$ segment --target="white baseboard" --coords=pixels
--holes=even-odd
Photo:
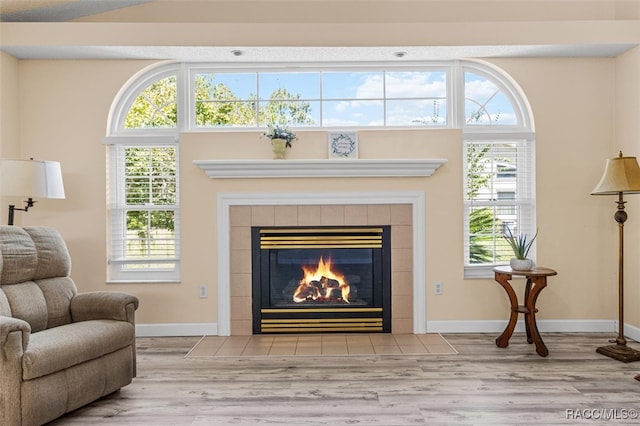
[[[618,330],[618,321],[614,320],[538,320],[537,325],[540,332],[586,332],[611,333],[615,336]],[[450,333],[501,333],[506,326],[507,321],[503,320],[489,320],[485,321],[427,321],[427,332]],[[625,336],[636,341],[640,341],[640,328],[625,324],[624,331]],[[515,329],[516,332],[525,332],[524,319],[519,319]]]
[[[136,324],[136,336],[141,337],[162,337],[218,335],[218,328],[216,323],[188,323],[176,324]],[[596,332],[617,334],[617,321],[613,320],[538,320],[537,324],[540,332]],[[427,321],[426,329],[427,333],[501,333],[507,324],[505,320],[487,320],[485,321]],[[640,328],[625,324],[624,332],[625,336],[634,340],[640,342]],[[521,318],[517,323],[515,332],[525,332],[524,322]]]

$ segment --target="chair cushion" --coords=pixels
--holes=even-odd
[[[29,345],[23,357],[23,380],[28,380],[46,375],[104,355],[134,344],[135,334],[134,326],[130,322],[107,320],[92,320],[63,325],[31,334]]]

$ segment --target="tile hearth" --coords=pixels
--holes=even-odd
[[[189,352],[185,357],[218,357],[249,356],[337,356],[443,354],[454,354],[458,352],[439,334],[424,334],[418,335],[410,334],[364,333],[362,334],[334,334],[284,335],[222,336],[204,336]]]

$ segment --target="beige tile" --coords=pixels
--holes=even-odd
[[[425,346],[421,344],[418,344],[414,345],[399,345],[400,349],[401,352],[405,354],[424,354],[429,353],[429,352]]]
[[[251,228],[246,226],[237,226],[230,228],[230,245],[231,249],[238,249],[251,250]]]
[[[320,224],[320,220],[321,216],[320,206],[314,205],[305,206],[298,206],[298,225],[303,226],[311,226]]]
[[[389,205],[369,205],[367,213],[368,217],[368,225],[383,225],[390,224],[391,220],[391,211]]]
[[[413,247],[413,226],[400,225],[398,226],[391,226],[391,248],[410,249]]]
[[[395,333],[406,334],[413,333],[413,318],[396,318],[394,314],[392,321],[392,331]]]
[[[237,296],[252,297],[252,289],[251,274],[245,273],[234,273],[230,275],[230,292],[231,296]]]
[[[437,333],[416,335],[412,334],[364,333],[360,334],[267,335],[206,336],[197,343],[187,356],[191,357],[224,356],[332,356],[338,355],[347,356],[386,354],[457,354],[456,350],[450,346],[446,340]]]
[[[413,222],[413,215],[412,217],[413,206],[409,204],[395,204],[390,206],[391,218],[390,225],[411,225]]]
[[[239,335],[241,336],[252,335],[253,331],[253,325],[252,320],[232,319],[230,328],[231,334],[235,336]]]
[[[270,354],[271,346],[272,345],[256,345],[254,346],[247,346],[244,350],[242,354],[244,356],[265,356]]]
[[[229,210],[229,220],[231,226],[251,226],[251,206],[231,206]]]
[[[251,250],[230,250],[230,273],[251,273]]]
[[[231,297],[230,299],[231,317],[236,320],[252,320],[251,297]]]
[[[418,345],[422,346],[422,343],[417,336],[418,335],[410,334],[395,334],[393,335],[398,345],[402,346],[403,345]]]
[[[367,211],[368,210],[366,205],[344,205],[345,225],[368,225],[367,218],[368,218]]]
[[[403,318],[410,318],[412,315],[413,297],[409,295],[395,295],[392,299],[392,311],[396,319]],[[394,332],[398,332],[395,329]]]
[[[294,355],[296,351],[296,341],[279,343],[275,341],[274,342],[269,352],[269,355]]]
[[[274,219],[274,224],[277,226],[296,226],[298,222],[298,210],[297,206],[288,205],[284,206],[279,205],[274,207],[275,216]]]
[[[369,337],[373,345],[378,346],[396,346],[397,342],[392,334],[382,333],[378,334],[370,334]]]
[[[377,354],[400,354],[402,353],[400,349],[401,348],[396,345],[388,346],[384,346],[374,345],[374,352]]]
[[[425,334],[417,335],[418,338],[423,344],[428,345],[442,345],[442,344],[446,345],[447,343],[446,341],[440,334],[436,333],[429,333]]]
[[[413,273],[410,271],[392,271],[392,294],[394,298],[397,295],[413,295]]]
[[[274,206],[251,206],[251,222],[252,226],[273,226],[275,223],[275,210]]]
[[[329,226],[334,225],[338,226],[340,225],[344,225],[344,207],[336,205],[327,205],[325,206],[321,206],[320,209],[321,213],[320,224],[324,226]]]
[[[346,335],[338,334],[334,335],[328,334],[330,335],[322,335],[322,343],[335,343],[346,344]]]
[[[277,335],[279,336],[274,336],[273,341],[274,344],[295,344],[297,343],[299,339],[297,335]]]
[[[401,249],[392,249],[391,260],[392,266],[392,271],[412,271],[413,259],[413,253],[411,249]]]

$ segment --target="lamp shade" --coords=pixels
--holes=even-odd
[[[60,163],[53,161],[23,160],[0,160],[0,195],[7,196],[15,196],[35,198],[41,198],[64,199],[65,195]]]
[[[620,193],[640,193],[640,169],[636,157],[624,157],[620,151],[619,157],[608,159],[606,165],[604,173],[600,181],[596,187],[591,193],[591,195],[616,195]]]

